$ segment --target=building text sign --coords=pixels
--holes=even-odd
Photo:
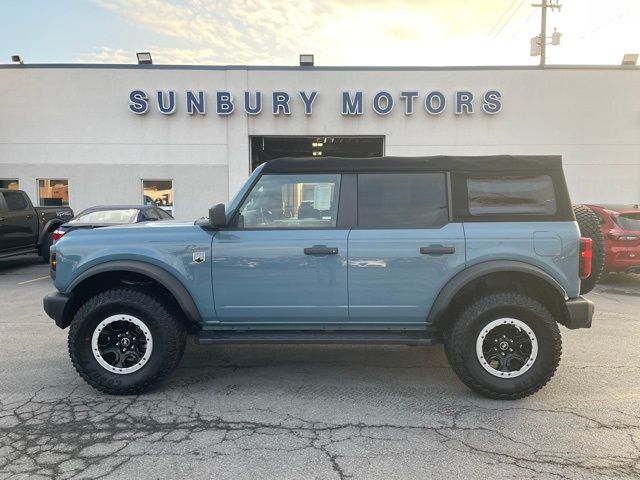
[[[230,91],[217,91],[210,100],[205,91],[198,90],[179,93],[174,90],[148,92],[141,89],[131,90],[129,97],[129,108],[132,113],[140,115],[146,114],[153,108],[165,115],[171,115],[182,109],[189,115],[206,115],[211,107],[216,115],[230,115],[237,111],[241,111],[248,115],[260,115],[266,109],[273,115],[289,115],[296,111],[309,116],[313,115],[315,105],[320,95],[318,91],[299,91],[294,94],[286,91],[274,91],[269,93],[246,91],[237,99]],[[388,114],[396,108],[402,109],[407,117],[421,111],[431,115],[439,115],[449,110],[457,115],[472,114],[478,111],[491,115],[500,112],[502,105],[502,96],[498,90],[489,90],[477,95],[467,90],[459,90],[447,95],[440,91],[421,92],[413,90],[401,92],[395,95],[383,90],[369,96],[361,91],[342,91],[336,103],[341,114],[347,116],[363,115],[368,112],[383,116]]]

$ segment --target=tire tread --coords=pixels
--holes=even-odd
[[[98,293],[85,302],[77,312],[71,324],[68,337],[68,350],[73,366],[80,376],[91,386],[101,392],[113,395],[134,395],[143,393],[153,388],[163,381],[178,364],[183,354],[186,343],[186,332],[184,327],[172,313],[170,306],[163,302],[161,297],[151,294],[144,290],[130,287],[119,287]],[[143,381],[127,387],[111,387],[98,381],[89,374],[80,362],[74,345],[80,333],[81,324],[93,310],[112,301],[123,302],[131,302],[154,313],[154,318],[161,324],[161,328],[168,329],[166,355],[163,360],[161,369]]]

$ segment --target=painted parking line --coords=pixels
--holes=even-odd
[[[46,276],[40,277],[33,279],[17,283],[19,284],[17,285],[23,285],[31,283],[38,281],[44,280],[50,278],[48,275]]]

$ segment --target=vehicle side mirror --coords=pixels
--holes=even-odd
[[[211,226],[217,228],[221,228],[225,227],[227,223],[226,216],[225,206],[222,202],[209,209],[209,221]]]

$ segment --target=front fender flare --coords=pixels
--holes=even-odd
[[[88,269],[73,280],[63,293],[68,294],[72,294],[74,289],[85,280],[95,275],[112,271],[124,271],[142,274],[154,280],[164,287],[172,294],[183,311],[187,319],[191,323],[201,324],[202,320],[201,315],[191,295],[182,283],[175,276],[164,269],[155,265],[141,261],[129,260],[123,260],[119,261],[112,261],[96,265]]]
[[[543,280],[548,284],[553,287],[564,300],[568,299],[567,291],[553,277],[543,270],[533,265],[518,261],[504,260],[496,260],[476,264],[460,272],[447,282],[438,295],[435,300],[427,318],[427,324],[433,324],[439,322],[457,293],[466,285],[474,280],[486,275],[499,272],[516,272],[528,274],[539,278]]]

